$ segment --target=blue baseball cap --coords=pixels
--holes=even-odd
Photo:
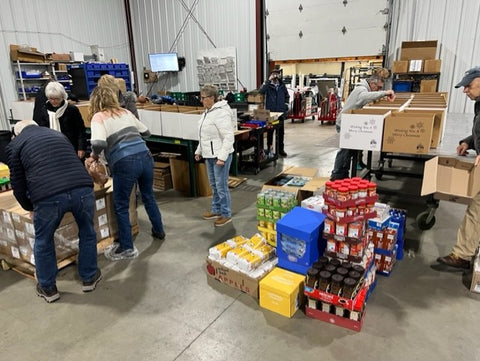
[[[465,74],[463,78],[455,87],[456,88],[468,86],[474,79],[480,77],[480,67],[477,66],[465,72]]]

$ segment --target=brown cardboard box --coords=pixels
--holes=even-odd
[[[46,54],[46,58],[53,61],[70,61],[70,54],[62,54],[52,53],[50,54]]]
[[[430,148],[437,148],[441,140],[446,111],[441,109],[411,109],[407,108],[401,112],[407,116],[413,116],[413,117],[421,115],[434,116],[434,122],[432,132],[431,143]]]
[[[436,57],[437,44],[437,40],[430,41],[406,41],[402,42],[400,60],[405,60],[420,59],[424,60],[431,59],[435,59]]]
[[[384,129],[382,147],[382,151],[386,152],[416,154],[427,154],[430,147],[434,120],[434,115],[424,115],[412,117],[403,115],[399,113],[393,113],[385,118],[384,125]]]
[[[477,249],[473,262],[472,283],[471,281],[470,291],[477,293],[480,293],[480,251],[477,247]]]
[[[214,260],[207,257],[206,262],[206,272],[208,277],[219,281],[248,294],[257,299],[259,298],[259,281],[267,274],[269,270],[273,268],[277,261],[269,261],[261,266],[266,271],[262,274],[262,270],[259,270],[258,274],[261,274],[258,278],[254,278],[246,274],[228,267],[228,263],[220,261]]]
[[[441,67],[441,59],[429,59],[424,61],[424,73],[440,73]]]
[[[255,104],[263,103],[264,101],[264,95],[259,93],[254,93],[256,94],[248,94],[247,98],[247,102],[250,103],[257,103]]]
[[[404,60],[400,61],[393,61],[392,72],[395,73],[407,73],[408,69],[409,62]]]
[[[459,203],[468,204],[471,200],[480,190],[480,167],[474,167],[474,158],[456,157],[436,157],[425,162],[422,186],[421,195],[427,195],[433,193],[435,198]]]
[[[169,159],[172,178],[173,188],[178,191],[187,194],[190,192],[190,185],[189,168],[188,161],[171,158]],[[212,191],[209,184],[206,168],[206,165],[203,163],[195,163],[195,173],[197,189],[197,195],[201,197],[206,197],[212,195]]]
[[[436,91],[437,87],[437,79],[422,79],[420,83],[420,92],[432,92]]]
[[[253,118],[256,120],[267,121],[272,120],[272,118],[269,110],[265,109],[254,109],[253,112]]]
[[[75,104],[79,110],[84,121],[84,123],[85,127],[90,128],[91,124],[91,120],[92,116],[90,113],[90,106],[88,101],[83,102],[82,100],[82,102]]]
[[[322,178],[314,178],[318,171],[318,169],[312,168],[306,168],[290,166],[285,169],[274,177],[264,183],[263,189],[270,188],[283,190],[297,193],[297,199],[299,206],[302,200],[312,196],[315,191],[322,187],[324,183]],[[310,178],[310,180],[306,182],[304,186],[300,187],[285,186],[279,185],[279,182],[287,176],[297,176]]]
[[[21,47],[18,45],[10,44],[10,57],[12,61],[29,62],[45,62],[45,54],[37,51],[37,49],[32,47]]]

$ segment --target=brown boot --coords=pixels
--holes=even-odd
[[[233,220],[229,217],[225,217],[221,216],[223,217],[218,218],[214,223],[215,226],[220,227],[225,225],[226,224],[231,222]]]
[[[455,268],[468,269],[470,266],[470,262],[469,260],[465,260],[457,256],[453,253],[450,254],[446,256],[437,258],[438,262]]]
[[[221,217],[221,215],[220,214],[216,214],[212,212],[208,211],[210,212],[206,212],[202,215],[203,219],[209,220],[212,219],[217,219]]]

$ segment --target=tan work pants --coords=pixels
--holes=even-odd
[[[472,200],[467,208],[461,225],[457,233],[457,241],[452,251],[456,256],[469,261],[473,255],[480,242],[480,193],[478,193]]]

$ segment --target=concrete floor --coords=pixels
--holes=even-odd
[[[66,267],[59,272],[57,284],[62,298],[52,305],[35,296],[34,282],[12,271],[0,272],[0,359],[7,360],[193,360],[441,360],[480,360],[478,308],[480,296],[469,292],[467,274],[432,269],[436,258],[449,252],[466,207],[442,201],[436,213],[437,223],[431,230],[420,232],[414,221],[416,215],[425,209],[424,199],[419,198],[419,181],[384,176],[378,187],[393,190],[395,194],[383,197],[395,206],[405,208],[409,212],[405,258],[397,264],[391,277],[379,276],[377,287],[369,300],[363,329],[359,333],[308,318],[299,310],[291,320],[261,308],[254,298],[207,278],[203,269],[208,248],[236,234],[251,236],[256,232],[255,207],[256,194],[265,181],[281,171],[283,166],[290,165],[319,168],[318,176],[329,176],[336,152],[334,127],[309,120],[304,123],[286,123],[286,150],[289,156],[275,166],[271,164],[257,175],[243,174],[249,180],[231,191],[234,222],[222,228],[214,228],[212,223],[199,217],[209,206],[210,198],[187,198],[174,191],[159,193],[158,200],[166,226],[167,238],[162,242],[153,241],[149,234],[150,227],[143,208],[139,208],[140,233],[135,241],[141,255],[133,261],[108,262],[101,254],[98,261],[105,277],[94,292],[83,295],[75,266]],[[445,151],[453,152],[460,136],[468,134],[471,124],[471,116],[451,115],[448,125]]]

